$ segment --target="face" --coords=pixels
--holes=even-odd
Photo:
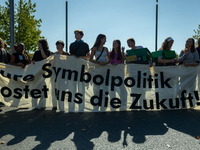
[[[16,52],[15,47],[13,47],[13,51]]]
[[[113,41],[113,48],[116,49],[120,46],[119,45],[116,41]]]
[[[77,41],[81,40],[82,36],[83,37],[79,32],[75,32],[75,36],[76,40],[79,40]]]
[[[61,45],[63,44],[57,44],[56,47],[58,51],[59,51],[63,50],[64,46]]]
[[[186,48],[190,48],[193,44],[192,40],[190,39],[189,38],[186,42]]]
[[[135,42],[133,42],[129,40],[128,42],[127,40],[127,45],[130,47],[134,47],[135,46]]]
[[[170,50],[174,42],[175,41],[170,41],[168,44],[168,46],[169,50]]]
[[[17,47],[17,52],[21,52],[19,53],[23,52],[23,45],[20,45],[20,43]]]
[[[40,50],[40,46],[42,46],[42,44],[38,42],[37,44],[38,46],[39,51]]]
[[[106,38],[105,36],[102,40],[101,38],[101,43],[104,45],[106,42]]]

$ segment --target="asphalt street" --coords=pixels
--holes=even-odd
[[[46,110],[22,109],[7,107],[0,105],[0,140],[2,144],[0,144],[0,150],[47,150],[102,150],[142,150],[140,149],[149,150],[153,149],[162,150],[172,149],[189,150],[200,150],[200,140],[197,138],[200,137],[200,111],[196,110],[192,110],[144,111],[111,112],[99,113],[67,113],[51,110],[51,108],[47,108]]]

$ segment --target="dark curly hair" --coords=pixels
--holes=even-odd
[[[47,51],[49,48],[48,44],[46,39],[40,39],[38,42],[42,44],[42,47],[44,51]]]

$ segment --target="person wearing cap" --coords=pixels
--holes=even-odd
[[[25,68],[26,65],[31,63],[31,61],[30,57],[26,51],[24,51],[25,47],[24,43],[18,43],[17,48],[17,49],[16,53],[13,53],[11,57],[10,64],[11,65],[18,66],[22,66],[20,67]]]
[[[52,54],[53,56],[53,54],[66,55],[70,55],[64,51],[63,50],[64,46],[64,42],[60,40],[56,42],[56,47],[58,51]]]
[[[46,39],[40,39],[37,44],[38,46],[38,51],[35,52],[33,58],[32,57],[32,62],[34,65],[36,61],[40,61],[50,56],[51,52],[50,52],[48,44]]]
[[[171,37],[167,37],[162,44],[161,48],[158,50],[171,50],[172,44],[173,46],[174,41]],[[158,62],[162,64],[166,64],[168,66],[176,63],[176,59],[175,58],[173,59],[168,60],[164,59],[163,60],[163,55],[162,55],[158,57]]]
[[[88,44],[83,41],[82,38],[84,35],[83,31],[79,30],[75,30],[74,32],[76,41],[70,44],[70,48],[69,46],[70,51],[70,55],[75,56],[77,58],[87,59],[90,58],[90,52]]]

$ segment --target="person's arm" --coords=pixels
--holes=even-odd
[[[32,59],[32,63],[35,64],[35,62],[36,52],[35,52]]]
[[[71,43],[69,47],[69,56],[75,56],[73,57],[78,58],[74,53],[74,45],[73,47],[74,43]]]
[[[31,59],[29,55],[25,50],[24,53],[28,58],[27,60],[27,64],[30,64],[31,63]]]
[[[200,65],[199,64],[199,55],[197,51],[196,51],[193,53],[195,58],[194,57],[194,62],[192,62],[185,65],[187,66],[194,66],[192,67]]]
[[[78,58],[86,59],[90,58],[90,52],[89,52],[85,55],[87,56],[81,56]]]
[[[179,57],[177,61],[178,62],[183,62],[186,57],[187,53],[188,52],[181,51],[180,55],[179,53]]]
[[[164,60],[166,59],[158,58],[158,62],[161,63],[172,63],[176,61],[176,59]]]
[[[196,66],[199,65],[200,62],[199,55],[198,51],[195,51],[194,54],[195,58],[195,62]]]
[[[121,59],[122,64],[124,64],[125,58],[124,52],[125,48],[126,47],[122,47],[122,61]]]
[[[41,45],[39,46],[41,54],[44,59],[48,57],[47,56],[44,51],[42,46],[40,42],[39,44]]]
[[[95,63],[99,64],[98,63],[98,61],[94,60],[93,59],[94,56],[96,52],[96,49],[95,48],[91,48],[91,53],[89,61]]]
[[[86,59],[90,58],[90,52],[89,47],[87,43],[83,43],[84,45],[83,44],[84,48],[83,46],[84,50],[83,48],[84,52],[85,50],[86,56],[81,56],[78,58]]]
[[[13,54],[10,61],[10,65],[19,66],[21,66],[23,69],[25,66],[23,63],[19,62],[20,63],[15,63],[16,56],[14,55]]]
[[[110,63],[111,61],[110,54],[109,56],[108,48],[106,48],[107,54],[107,62],[104,64],[106,65]]]
[[[154,66],[152,64],[151,56],[149,55],[146,57],[148,58],[149,66],[150,67]]]

